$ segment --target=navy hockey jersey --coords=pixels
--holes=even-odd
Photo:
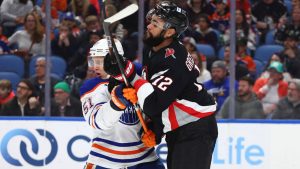
[[[186,50],[184,46],[179,41],[174,41],[168,46],[163,48],[156,52],[154,52],[149,49],[145,51],[143,61],[144,68],[143,69],[143,77],[145,80],[136,77],[132,83],[137,90],[139,102],[145,114],[158,122],[160,118],[163,124],[163,132],[166,133],[186,124],[196,121],[201,118],[213,115],[216,110],[216,103],[212,96],[207,93],[202,84],[197,83],[196,79],[199,73],[199,69],[195,65],[193,58]]]

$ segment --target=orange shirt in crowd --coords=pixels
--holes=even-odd
[[[260,100],[266,96],[266,93],[261,92],[260,89],[261,88],[267,84],[269,79],[267,78],[261,78],[257,79],[254,86],[253,85],[253,90],[256,94],[258,98],[259,100],[260,98]],[[288,83],[282,80],[280,82],[279,80],[278,86],[279,84],[278,89],[278,95],[280,99],[286,96],[287,94]]]
[[[58,19],[59,15],[58,16],[58,11],[62,11],[62,12],[66,11],[67,7],[67,0],[52,0],[51,3],[51,17],[54,19]],[[42,6],[42,8],[43,12],[45,12],[45,0]]]
[[[244,63],[245,63],[245,64],[250,72],[255,72],[256,70],[256,66],[255,62],[254,62],[252,57],[248,55],[244,55],[246,56],[238,57],[238,60]]]

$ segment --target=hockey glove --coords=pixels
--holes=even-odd
[[[138,100],[136,90],[133,88],[124,88],[123,91],[123,96],[133,104],[136,104]]]
[[[121,73],[120,68],[119,68],[117,63],[113,63],[112,60],[112,56],[110,56],[109,54],[105,56],[104,61],[104,69],[106,73],[107,73],[116,79],[116,80],[121,81],[123,82],[124,80],[122,77]],[[135,76],[136,74],[135,67],[133,63],[127,60],[120,57],[120,61],[122,66],[123,66],[125,75],[129,82],[131,82]]]
[[[128,106],[132,105],[132,103],[136,103],[137,101],[137,97],[135,89],[131,88],[123,88],[123,85],[119,85],[115,87],[114,88],[111,93],[111,98],[112,96],[111,103],[110,101],[112,107],[116,110],[118,110],[118,111],[126,109]]]
[[[156,137],[154,133],[150,130],[146,131],[148,132],[143,133],[141,140],[144,144],[145,146],[146,147],[151,148],[155,146],[156,144]]]
[[[111,76],[109,78],[108,89],[110,93],[111,93],[114,87],[118,85],[122,84],[122,82],[118,81]]]

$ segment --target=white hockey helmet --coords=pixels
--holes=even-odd
[[[107,39],[103,38],[105,39],[102,39],[96,42],[93,46],[93,47],[90,48],[89,57],[93,58],[94,57],[105,57],[109,52]],[[115,44],[119,55],[123,56],[124,54],[123,48],[119,40],[115,39],[114,40]]]

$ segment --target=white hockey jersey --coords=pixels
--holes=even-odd
[[[123,168],[136,165],[145,162],[156,161],[158,158],[153,148],[146,148],[140,139],[141,124],[133,107],[129,107],[124,111],[117,111],[111,108],[110,101],[111,97],[108,88],[108,80],[104,80],[99,78],[94,78],[85,82],[82,86],[80,90],[83,114],[85,119],[95,132],[92,141],[92,147],[87,162],[106,168]]]

